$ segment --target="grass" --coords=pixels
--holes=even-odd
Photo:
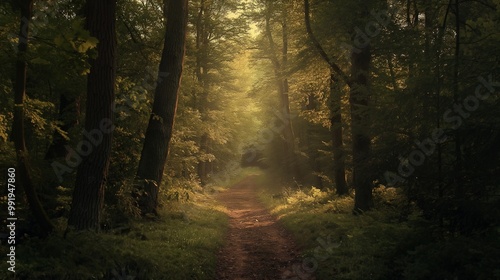
[[[355,280],[376,279],[385,280],[398,279],[500,279],[498,264],[500,257],[500,230],[496,229],[474,236],[448,236],[444,239],[442,234],[435,234],[438,230],[435,225],[421,218],[418,209],[412,208],[411,214],[401,219],[401,195],[393,188],[377,188],[374,192],[377,207],[372,211],[356,216],[352,214],[353,200],[351,196],[339,197],[328,191],[323,191],[313,187],[290,188],[272,183],[257,170],[247,170],[238,176],[233,177],[231,184],[251,175],[258,175],[257,182],[260,186],[260,198],[269,209],[294,236],[302,251],[302,264],[293,270],[300,280],[313,272],[318,280],[343,279]],[[191,191],[189,200],[169,201],[158,219],[148,221],[136,220],[121,228],[116,226],[107,233],[73,232],[63,238],[64,223],[59,223],[59,230],[47,239],[23,238],[16,248],[16,276],[7,272],[8,263],[0,261],[0,279],[65,279],[69,280],[92,279],[191,279],[195,280],[215,279],[216,254],[222,245],[228,221],[224,208],[217,204],[212,197],[197,191]],[[185,194],[182,190],[172,190],[164,195],[177,198],[171,194]],[[214,190],[224,191],[225,185],[213,185]],[[6,256],[7,246],[0,246],[0,254]]]
[[[444,239],[438,236],[436,226],[420,217],[419,209],[413,208],[410,215],[401,220],[401,196],[395,188],[377,188],[374,192],[377,207],[373,210],[358,216],[352,214],[354,202],[352,196],[338,197],[331,192],[323,191],[313,187],[293,189],[277,186],[266,188],[270,182],[264,178],[260,178],[261,188],[260,199],[280,221],[294,236],[303,253],[301,266],[297,267],[294,275],[305,280],[307,275],[314,274],[318,280],[343,279],[347,280],[368,279],[500,279],[500,271],[495,263],[500,257],[500,246],[498,232],[491,232],[480,237],[451,237]]]
[[[200,193],[188,203],[171,203],[168,209],[163,209],[159,219],[148,221],[135,221],[118,233],[102,233],[98,234],[90,232],[70,233],[64,239],[61,231],[44,240],[33,238],[24,239],[16,248],[17,263],[15,277],[7,273],[7,262],[0,263],[0,279],[113,279],[214,279],[216,263],[216,254],[223,242],[224,233],[227,226],[227,217],[218,208],[211,198]],[[2,245],[0,253],[5,256],[7,248]]]
[[[259,168],[255,167],[245,168],[238,167],[227,171],[228,172],[222,172],[214,178],[213,177],[212,183],[206,186],[213,191],[226,191],[230,187],[234,185],[247,177],[252,176],[259,176],[260,179],[263,175],[263,171]]]

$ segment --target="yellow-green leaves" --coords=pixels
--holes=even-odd
[[[89,31],[84,28],[82,20],[76,20],[71,24],[71,28],[67,30],[63,33],[55,37],[54,40],[55,45],[68,51],[75,51],[79,53],[84,54],[96,47],[98,43],[98,39],[90,35]]]

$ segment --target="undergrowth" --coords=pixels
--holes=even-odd
[[[136,219],[123,226],[102,233],[82,232],[71,232],[64,238],[62,228],[47,239],[23,238],[16,248],[16,275],[7,272],[7,262],[0,263],[0,279],[65,279],[69,280],[98,279],[214,279],[216,262],[216,253],[222,244],[224,232],[227,225],[227,218],[214,203],[212,199],[203,194],[191,192],[190,201],[170,201],[157,218],[147,221]],[[7,246],[0,246],[1,253],[4,257],[7,253]],[[175,190],[165,194],[176,197]]]
[[[398,189],[381,187],[374,189],[375,209],[360,215],[353,215],[352,211],[354,203],[353,196],[338,197],[331,191],[318,189],[314,187],[281,187],[263,188],[269,182],[261,178],[262,189],[260,197],[270,210],[295,237],[298,244],[303,250],[302,262],[295,265],[290,279],[309,279],[313,274],[318,280],[343,279],[348,280],[365,279],[437,279],[500,279],[500,270],[497,265],[500,258],[500,241],[498,230],[492,229],[486,232],[479,232],[473,236],[466,236],[453,235],[442,231],[438,226],[424,219],[416,206],[406,203]]]

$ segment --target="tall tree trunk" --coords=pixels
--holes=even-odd
[[[159,68],[159,80],[155,91],[153,109],[146,132],[144,144],[138,169],[137,178],[140,180],[145,192],[140,201],[140,206],[142,214],[157,214],[159,185],[161,184],[165,163],[168,155],[170,140],[172,135],[180,85],[182,75],[184,58],[188,11],[188,0],[179,0],[177,1],[169,1],[168,8],[168,12],[164,46]],[[161,73],[168,73],[168,76],[161,78]]]
[[[210,21],[210,10],[205,0],[200,0],[200,5],[196,21],[196,75],[198,83],[202,86],[203,90],[199,99],[197,108],[201,115],[202,121],[207,121],[207,117],[209,104],[208,97],[210,89],[210,86],[208,74],[208,53],[209,43],[207,31],[208,27],[204,25]],[[203,187],[207,184],[207,178],[209,170],[209,165],[210,163],[205,160],[200,160],[198,164],[198,176]],[[210,139],[208,133],[205,132],[200,138],[199,146],[202,153],[208,154],[210,149]]]
[[[333,147],[334,175],[334,180],[336,191],[338,195],[348,195],[348,190],[345,177],[345,161],[343,139],[343,120],[341,111],[342,111],[342,99],[340,86],[338,86],[339,82],[335,73],[331,69],[330,78],[330,106],[331,116],[330,120],[331,128],[331,132]]]
[[[80,143],[90,148],[77,148],[81,162],[78,168],[71,209],[68,222],[68,226],[77,230],[90,229],[99,231],[104,198],[104,193],[108,172],[112,140],[113,124],[113,105],[115,97],[115,90],[114,86],[116,69],[116,37],[115,26],[116,0],[86,0],[86,27],[92,36],[96,37],[99,41],[97,46],[98,56],[90,61],[90,71],[87,82],[87,96],[84,137]]]
[[[435,118],[437,129],[441,129],[441,120],[442,116],[441,109],[441,91],[443,80],[441,73],[442,53],[442,45],[446,28],[449,13],[451,9],[452,3],[453,0],[449,0],[445,14],[442,24],[439,29],[437,36],[436,49],[435,55],[436,66],[435,64],[436,72],[435,76],[436,78],[435,86],[436,84],[436,113]],[[443,162],[443,145],[439,140],[437,143],[437,158],[438,180],[438,197],[440,200],[444,197]],[[443,218],[442,213],[439,213],[439,218],[440,226],[443,226]]]
[[[459,0],[455,0],[455,29],[456,33],[455,40],[454,66],[453,79],[453,97],[455,105],[460,103],[460,89],[459,85],[460,63],[460,49],[461,45],[460,38],[461,34],[460,21],[460,4]],[[455,184],[457,188],[456,191],[457,197],[462,198],[464,194],[464,186],[462,178],[463,168],[462,141],[462,137],[461,133],[460,128],[456,128],[454,138],[455,144],[455,167],[454,178]]]
[[[32,16],[33,0],[22,0],[19,4],[21,11],[21,18],[20,25],[18,49],[16,65],[16,74],[14,83],[15,103],[14,112],[13,131],[12,136],[16,150],[18,171],[19,176],[17,176],[20,180],[24,189],[29,206],[35,218],[41,229],[41,235],[45,236],[53,230],[53,226],[48,217],[37,195],[30,171],[29,154],[26,145],[24,126],[24,101],[26,94],[27,67],[26,58],[28,47],[28,43],[30,23]]]
[[[291,114],[289,96],[289,82],[287,77],[288,65],[288,37],[289,33],[288,28],[288,11],[285,2],[284,5],[282,19],[282,54],[281,73],[283,81],[283,90],[281,93],[281,106],[285,116],[290,116]],[[295,138],[295,134],[293,128],[292,120],[289,118],[286,120],[284,134],[288,149],[288,154],[287,152],[288,160],[287,165],[288,165],[292,173],[295,180],[300,182],[302,180],[302,176],[298,163],[296,152]]]
[[[371,140],[369,134],[370,127],[369,122],[370,117],[369,110],[369,98],[370,92],[369,79],[369,75],[371,60],[371,55],[370,44],[361,48],[359,52],[353,51],[351,55],[351,71],[353,86],[351,87],[350,96],[351,119],[353,150],[353,181],[356,193],[354,211],[359,212],[367,211],[373,206],[372,195],[372,189],[370,163],[370,148]]]
[[[304,14],[307,33],[314,46],[323,59],[330,67],[330,97],[331,125],[331,133],[333,145],[334,177],[334,182],[336,189],[337,195],[346,195],[348,190],[345,178],[345,161],[343,143],[343,128],[342,130],[343,121],[341,111],[341,88],[338,86],[339,80],[335,77],[340,76],[350,86],[349,78],[346,75],[330,58],[315,36],[312,30],[310,18],[310,6],[308,0],[304,0]]]

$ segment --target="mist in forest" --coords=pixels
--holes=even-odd
[[[3,181],[0,196],[2,227],[0,231],[0,279],[426,279],[499,279],[500,161],[499,36],[500,1],[492,0],[335,1],[331,0],[84,0],[8,0],[0,2],[0,163]]]

